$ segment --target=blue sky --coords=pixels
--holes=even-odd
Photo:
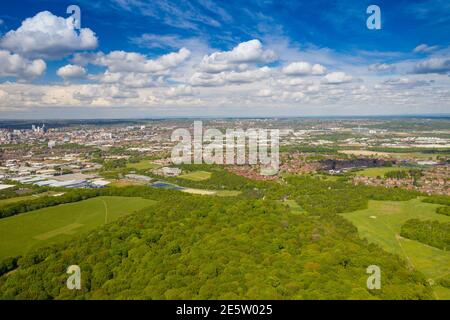
[[[228,1],[198,0],[194,1],[128,0],[98,1],[27,1],[3,2],[0,7],[0,117],[90,117],[140,117],[186,115],[250,116],[255,115],[341,115],[450,113],[449,75],[450,71],[450,2],[441,0],[413,1],[272,1],[268,0]],[[381,7],[381,30],[369,30],[366,26],[366,8],[373,3]],[[64,20],[71,21],[65,9],[73,3],[81,8],[81,31],[65,25]]]

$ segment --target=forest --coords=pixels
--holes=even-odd
[[[157,200],[159,204],[100,227],[86,234],[77,235],[67,242],[35,250],[21,257],[8,258],[0,263],[0,298],[5,299],[318,299],[432,299],[432,289],[422,274],[409,268],[405,261],[360,238],[355,227],[336,213],[365,208],[369,199],[406,200],[417,197],[416,193],[398,189],[388,190],[382,188],[355,186],[344,181],[328,181],[315,177],[285,177],[281,183],[267,182],[253,182],[244,178],[224,175],[224,181],[211,179],[211,186],[218,187],[222,185],[255,192],[254,197],[248,200],[242,196],[226,198],[185,194],[178,191],[154,189],[144,186],[121,188],[106,188],[93,191],[99,195],[137,196]],[[82,290],[68,290],[65,285],[67,266],[78,264],[82,271]],[[373,263],[383,269],[383,285],[381,290],[368,290],[366,268]],[[306,212],[302,214],[293,211],[284,203],[284,199],[294,199]],[[215,174],[222,175],[218,169]]]
[[[418,241],[443,250],[446,251],[450,250],[450,223],[443,223],[436,221],[423,221],[416,219],[410,219],[402,226],[400,235],[403,237]]]
[[[450,206],[450,196],[438,195],[432,195],[434,196],[430,196],[423,199],[422,201],[429,203],[439,204],[443,205]]]
[[[0,292],[3,299],[207,299],[427,299],[431,298],[430,288],[422,275],[409,269],[405,262],[375,246],[360,240],[354,227],[337,216],[306,216],[291,213],[288,208],[271,201],[257,200],[236,200],[219,198],[204,198],[193,196],[181,198],[173,195],[172,201],[163,201],[161,205],[124,218],[64,244],[38,250],[18,259],[16,271],[0,276]],[[381,290],[371,291],[366,288],[366,267],[377,263],[385,272],[385,284]],[[72,291],[65,288],[65,269],[72,264],[80,265],[82,272],[82,291]]]
[[[450,216],[450,206],[442,206],[444,207],[439,207],[436,209],[436,213],[442,214]]]

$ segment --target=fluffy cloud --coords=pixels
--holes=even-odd
[[[78,50],[87,50],[97,48],[97,39],[93,31],[87,28],[83,28],[78,31],[74,28],[73,18],[66,18],[58,17],[47,11],[43,11],[34,16],[23,21],[20,27],[16,30],[12,30],[5,34],[0,41],[0,46],[4,48],[27,57],[38,58],[48,58],[46,59],[60,58],[70,54]]]
[[[273,94],[272,90],[268,89],[260,89],[256,94],[256,96],[261,97],[271,97]]]
[[[82,67],[75,65],[69,64],[62,67],[57,70],[57,75],[61,77],[66,80],[71,79],[77,79],[85,77],[86,73],[86,70]]]
[[[232,71],[227,73],[223,73],[223,78],[226,82],[231,83],[250,83],[259,80],[264,79],[270,76],[272,71],[270,68],[265,66],[265,67],[260,68],[252,70],[248,70],[243,72],[238,72]]]
[[[148,74],[144,73],[125,73],[117,72],[113,73],[113,72],[106,71],[106,72],[102,74],[92,75],[88,77],[92,80],[97,81],[106,84],[120,84],[126,87],[131,88],[140,88],[149,87],[155,84],[156,81],[152,80],[152,79]]]
[[[98,74],[92,74],[87,77],[91,80],[106,84],[119,84],[127,88],[145,88],[159,85],[163,85],[166,79],[174,69],[179,68],[191,55],[190,50],[183,48],[178,51],[166,54],[154,59],[148,59],[145,55],[135,52],[117,51],[113,51],[107,54],[101,52],[95,53],[81,53],[75,54],[72,60],[73,64],[84,66],[91,64],[106,67],[106,71]]]
[[[47,83],[5,82],[0,84],[0,108],[4,106],[17,108],[36,107],[104,107],[143,108],[175,107],[238,108],[285,107],[297,110],[319,110],[325,114],[329,112],[327,108],[344,106],[350,110],[362,102],[373,106],[414,105],[427,105],[431,98],[448,108],[450,77],[437,75],[423,76],[403,74],[414,69],[416,73],[448,73],[449,58],[436,58],[425,60],[411,60],[411,52],[405,56],[406,61],[396,60],[395,66],[387,63],[370,64],[377,61],[386,61],[393,57],[386,55],[362,56],[337,54],[330,49],[286,47],[266,37],[264,47],[258,39],[238,44],[229,51],[213,51],[205,40],[172,35],[147,35],[131,40],[136,44],[152,48],[172,48],[174,52],[159,56],[151,57],[142,53],[124,51],[75,53],[69,64],[60,68],[56,73],[65,80],[85,77],[90,83]],[[83,47],[73,40],[74,47],[61,49],[62,43],[53,46],[57,37],[64,38],[65,32],[59,33],[57,27],[49,42],[43,41],[42,28],[37,28],[40,39],[38,48],[36,42],[23,43],[12,51],[0,51],[0,76],[13,76],[23,78],[32,78],[45,72],[45,62],[32,56],[54,57],[63,52],[73,53]],[[11,33],[8,39],[18,37],[23,26]],[[430,52],[432,47],[425,46],[415,52]],[[326,70],[325,65],[335,70],[342,70],[346,72],[331,72]],[[360,77],[365,79],[364,86],[357,82]],[[80,39],[82,32],[71,29]],[[386,73],[398,74],[387,80]],[[433,54],[446,54],[443,49]],[[281,55],[278,61],[274,51]],[[316,65],[305,61],[316,61]],[[5,43],[6,35],[0,42]],[[92,65],[101,67],[92,69]],[[369,73],[368,70],[380,73]]]
[[[249,63],[261,63],[273,61],[276,57],[275,53],[271,50],[264,50],[260,41],[256,39],[241,43],[230,51],[220,52],[215,52],[208,56],[204,56],[203,60],[201,61],[200,68],[202,71],[210,73],[218,73],[224,71],[244,69],[247,68]]]
[[[413,73],[419,74],[436,73],[446,73],[450,72],[450,58],[431,58],[426,60],[418,62],[415,66],[413,70]]]
[[[326,69],[323,65],[317,64],[311,65],[310,63],[306,62],[293,62],[288,65],[282,69],[282,72],[287,75],[301,76],[314,75],[324,75],[326,71]]]
[[[333,72],[328,74],[322,78],[322,83],[327,84],[338,84],[347,83],[353,81],[353,77],[352,77],[344,72]]]
[[[192,74],[188,79],[188,83],[193,86],[201,86],[205,87],[220,86],[224,86],[232,84],[239,84],[250,83],[271,77],[273,70],[267,66],[260,66],[260,64],[267,63],[273,61],[276,57],[275,53],[271,50],[265,50],[259,40],[250,40],[252,41],[242,42],[229,51],[218,51],[203,57],[200,63],[192,66],[193,70]]]
[[[233,71],[223,72],[216,74],[207,73],[201,72],[197,72],[193,74],[189,81],[191,85],[196,86],[202,86],[206,87],[211,86],[217,86],[233,84],[237,84],[250,83],[267,78],[271,75],[272,71],[273,70],[267,67],[258,68],[241,72]]]
[[[403,77],[401,78],[386,79],[382,84],[395,87],[399,87],[403,89],[408,88],[413,88],[422,86],[426,86],[430,85],[434,83],[434,80],[424,80],[412,79]]]
[[[388,64],[384,63],[377,63],[369,66],[369,71],[382,72],[386,72],[395,70],[395,66],[393,65]]]
[[[46,64],[43,60],[39,59],[35,60],[29,60],[24,58],[17,54],[12,54],[5,50],[0,50],[0,76],[4,77],[9,76],[28,79],[31,79],[41,75],[45,72],[46,68]]]
[[[192,87],[190,86],[182,85],[178,85],[180,86],[168,88],[170,89],[166,91],[165,94],[168,97],[177,97],[190,96],[194,95],[194,91]]]
[[[113,51],[108,54],[100,53],[93,55],[84,55],[80,54],[76,55],[73,61],[83,64],[90,63],[107,67],[109,71],[114,73],[119,72],[151,73],[161,73],[176,67],[183,62],[188,59],[190,55],[190,50],[183,48],[177,52],[173,52],[162,56],[155,60],[149,59],[143,54],[133,52],[117,51]]]
[[[280,85],[286,87],[296,87],[303,86],[305,87],[314,83],[314,82],[311,78],[297,77],[293,77],[287,76],[289,77],[284,77],[278,78],[276,82]]]
[[[422,45],[418,45],[413,51],[413,52],[418,53],[426,53],[431,52],[439,48],[438,46],[429,46],[426,44],[420,44]]]
[[[281,96],[282,99],[285,100],[297,102],[301,101],[305,96],[306,95],[302,92],[296,91],[298,92],[283,92]]]
[[[126,90],[118,86],[112,85],[82,85],[78,90],[74,91],[73,96],[75,99],[96,104],[101,104],[111,99],[123,99],[138,98],[139,96],[137,92],[130,90]],[[111,102],[108,103],[111,104]]]

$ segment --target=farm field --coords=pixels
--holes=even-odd
[[[8,256],[14,256],[23,254],[31,249],[70,239],[71,235],[91,230],[98,226],[115,220],[121,216],[153,205],[156,201],[139,198],[117,197],[97,197],[82,201],[45,208],[29,212],[6,218],[0,219],[0,260]]]
[[[399,235],[402,226],[408,219],[437,220],[441,222],[446,222],[450,221],[450,216],[447,216],[435,213],[435,210],[439,205],[424,203],[419,198],[409,201],[369,201],[368,209],[341,214],[356,226],[361,237],[365,238],[370,242],[376,243],[386,250],[402,257],[413,267],[421,272],[434,283],[441,278],[450,274],[450,252],[441,250],[421,243],[413,240],[403,238]],[[433,286],[436,298],[443,299],[450,299],[450,289],[439,286]]]
[[[210,178],[212,174],[211,172],[201,171],[195,171],[186,174],[180,175],[179,178],[180,178],[193,181],[202,181],[210,179]]]
[[[394,171],[404,171],[409,169],[411,168],[397,167],[376,167],[374,168],[369,168],[356,172],[356,175],[361,176],[372,177],[374,178],[378,176],[383,177],[387,172]]]
[[[372,151],[366,150],[340,150],[337,152],[350,155],[363,156],[388,156],[393,155],[393,153],[383,152]]]
[[[161,167],[160,165],[156,164],[149,160],[142,160],[142,161],[135,163],[129,163],[127,164],[127,168],[139,170],[157,169],[157,168]]]

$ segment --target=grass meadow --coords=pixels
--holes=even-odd
[[[117,219],[123,215],[128,214],[152,205],[157,202],[151,200],[128,197],[95,197],[87,200],[45,208],[9,217],[0,219],[0,259],[10,256],[14,256],[23,254],[32,249],[67,240],[75,234],[91,230],[99,226]]]
[[[436,208],[440,205],[425,203],[418,198],[410,201],[369,201],[368,209],[341,214],[347,219],[353,223],[358,229],[359,234],[370,242],[376,243],[387,251],[397,254],[404,258],[411,266],[420,271],[432,282],[436,283],[441,277],[450,275],[450,252],[441,250],[413,240],[400,237],[401,226],[409,219],[434,220],[442,222],[450,222],[450,216],[443,215],[435,213]],[[434,286],[436,297],[440,299],[450,299],[450,290],[439,286]]]
[[[211,172],[201,171],[195,171],[193,172],[187,173],[179,176],[179,178],[180,178],[193,181],[202,181],[210,179],[212,174]]]

